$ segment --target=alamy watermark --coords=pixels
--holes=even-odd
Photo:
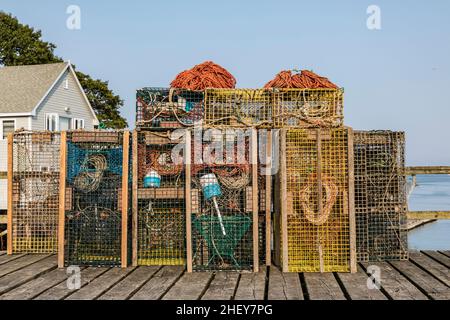
[[[79,266],[69,266],[66,271],[66,273],[68,276],[66,283],[69,290],[77,290],[81,288],[81,270]]]
[[[81,28],[81,8],[77,5],[69,5],[66,10],[66,14],[68,14],[69,15],[66,21],[66,27],[70,30],[80,30]]]
[[[375,5],[369,5],[366,12],[369,15],[366,22],[366,25],[369,30],[381,30],[381,10],[379,6]]]
[[[379,267],[375,265],[371,265],[367,267],[367,273],[369,274],[369,278],[367,280],[367,288],[371,290],[380,290],[381,288],[381,271]]]

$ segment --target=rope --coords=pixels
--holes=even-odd
[[[292,74],[292,70],[285,70],[277,74],[274,79],[268,82],[263,88],[295,88],[314,89],[323,88],[338,89],[338,87],[333,83],[326,78],[318,75],[310,71],[303,70],[299,73]]]
[[[301,204],[303,211],[307,220],[314,225],[318,226],[322,225],[327,222],[331,214],[332,209],[336,201],[338,192],[338,186],[334,182],[332,178],[325,175],[321,176],[321,182],[324,187],[325,191],[325,198],[323,202],[325,204],[320,214],[316,215],[310,200],[312,192],[317,181],[317,174],[312,174],[308,177],[306,186],[300,190],[300,194]],[[318,196],[323,197],[323,194]]]
[[[107,161],[105,155],[97,153],[98,154],[91,154],[87,155],[83,162],[80,169],[80,173],[74,180],[74,187],[84,193],[88,193],[96,191],[98,189],[102,179],[104,172],[107,168]]]
[[[179,88],[193,90],[203,90],[207,88],[235,88],[236,80],[227,70],[211,61],[207,61],[195,66],[191,69],[180,72],[171,83],[171,88]]]
[[[163,152],[156,150],[150,150],[150,164],[151,168],[157,171],[161,175],[176,175],[181,173],[183,169],[183,165],[178,165],[173,163],[171,153],[171,151]]]

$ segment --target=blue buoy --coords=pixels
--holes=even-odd
[[[161,179],[160,175],[156,172],[157,171],[151,170],[144,178],[143,182],[144,188],[159,188],[161,184]]]

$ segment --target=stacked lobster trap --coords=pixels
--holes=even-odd
[[[294,129],[285,129],[281,130],[280,153],[280,169],[276,179],[275,195],[276,206],[274,243],[275,247],[274,258],[285,272],[356,272],[356,260],[354,254],[354,237],[353,193],[352,128],[340,128]]]
[[[63,238],[60,243],[59,256],[59,265],[118,266],[126,266],[128,262],[127,256],[128,244],[128,217],[129,213],[128,204],[130,192],[129,173],[129,161],[130,143],[129,132],[105,131],[73,131],[62,133],[61,156],[65,161],[65,170],[61,176],[63,188],[60,199],[63,204],[63,209],[60,213],[60,234]]]
[[[12,198],[9,202],[11,207],[8,235],[8,253],[57,253],[57,244],[59,201],[60,149],[60,133],[38,132],[18,132],[9,137],[9,146],[10,164],[8,170],[12,172],[11,189]]]
[[[191,195],[188,214],[191,222],[188,231],[191,245],[192,269],[196,271],[217,270],[258,270],[259,255],[258,250],[258,180],[256,158],[256,148],[257,140],[256,131],[248,128],[236,129],[211,129],[193,129],[190,152],[191,156],[185,174],[189,176],[190,186],[186,193]]]
[[[133,188],[134,192],[133,203],[133,219],[135,227],[133,229],[133,265],[186,265],[186,201],[185,186],[186,182],[184,160],[184,131],[177,135],[177,132],[169,131],[158,131],[140,130],[133,133],[133,147],[137,156],[133,164]]]
[[[356,239],[358,261],[366,262],[370,261],[403,260],[408,259],[406,218],[407,209],[406,186],[406,178],[404,174],[405,150],[405,136],[403,132],[381,131],[355,131],[354,140],[355,183]]]

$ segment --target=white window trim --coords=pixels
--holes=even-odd
[[[3,137],[3,122],[6,121],[13,121],[14,123],[14,131],[17,130],[17,119],[11,118],[1,118],[0,121],[0,140],[4,140],[8,138],[7,137]]]
[[[75,130],[78,129],[85,129],[85,125],[86,123],[84,119],[80,118],[72,118],[71,128]],[[83,127],[81,128],[76,128],[76,123],[77,121],[81,121],[83,125]]]
[[[48,130],[47,125],[47,120],[49,116],[55,116],[56,118],[56,127],[54,131],[59,131],[59,114],[55,113],[45,113],[45,118],[44,122],[45,120],[44,126],[45,130]]]

